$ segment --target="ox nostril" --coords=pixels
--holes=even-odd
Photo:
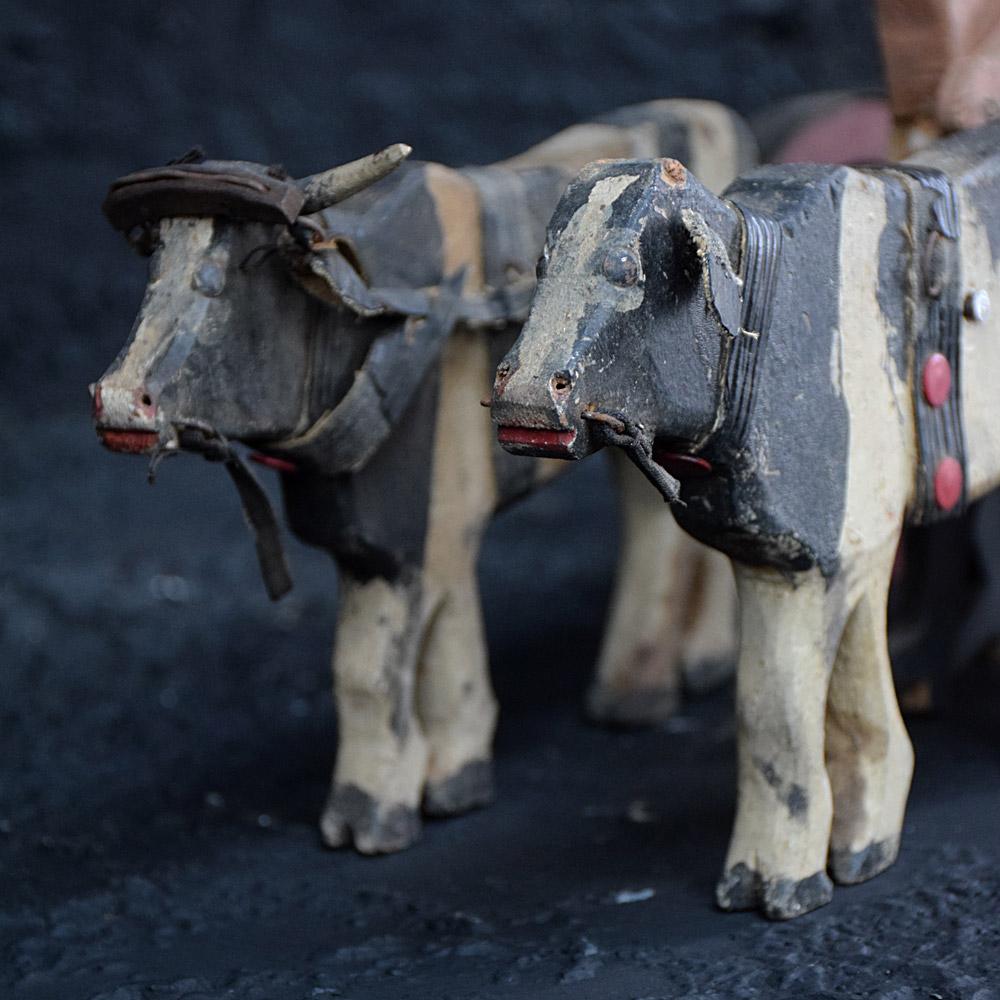
[[[155,418],[157,406],[154,398],[150,391],[144,385],[134,391],[133,398],[133,415],[145,421]]]
[[[497,368],[495,378],[495,390],[498,394],[502,393],[512,374],[512,366],[508,361],[502,361]]]
[[[562,371],[555,373],[550,380],[550,385],[553,395],[564,396],[569,392],[572,385],[572,379],[568,372]]]
[[[95,419],[99,418],[103,412],[101,383],[92,383],[89,387],[92,399],[92,414]]]

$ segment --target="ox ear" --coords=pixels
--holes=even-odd
[[[313,214],[333,205],[368,186],[395,170],[412,151],[411,147],[402,143],[397,143],[376,153],[303,179],[298,182],[306,197],[301,214]]]
[[[358,316],[367,317],[380,315],[386,312],[386,307],[371,291],[359,273],[348,260],[335,243],[321,251],[294,255],[292,273],[305,290],[317,298],[329,304],[346,306]]]
[[[292,275],[305,291],[328,304],[345,307],[359,317],[366,318],[377,316],[409,316],[422,317],[427,316],[433,302],[425,289],[370,287],[358,269],[356,259],[348,242],[335,239],[321,244],[314,244],[311,252],[303,254],[298,246],[290,241],[284,247]]]
[[[742,281],[735,272],[726,246],[701,213],[690,209],[682,209],[683,223],[695,246],[702,270],[707,305],[720,324],[734,337],[738,335],[742,311]]]

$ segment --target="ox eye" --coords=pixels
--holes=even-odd
[[[212,297],[220,295],[223,290],[225,279],[224,270],[219,264],[209,261],[205,261],[197,268],[192,279],[192,286],[195,290]]]
[[[609,252],[604,259],[602,266],[602,272],[605,278],[611,283],[621,287],[631,287],[637,283],[639,275],[639,266],[636,257],[630,250],[622,249],[617,249]]]
[[[536,281],[541,281],[547,270],[549,259],[549,249],[546,245],[542,254],[538,259],[536,265]]]

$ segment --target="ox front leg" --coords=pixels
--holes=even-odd
[[[622,540],[615,585],[595,677],[587,697],[588,714],[596,721],[619,726],[643,726],[661,721],[673,715],[679,703],[682,643],[687,596],[694,582],[698,545],[681,531],[667,505],[629,460],[616,452],[612,454],[619,495]]]
[[[389,582],[378,577],[363,583],[342,574],[339,617],[334,654],[334,683],[338,722],[339,744],[332,788],[320,825],[325,842],[333,848],[351,843],[363,854],[396,852],[412,844],[420,834],[419,810],[428,756],[427,744],[415,712],[416,665],[425,622],[422,582],[416,574],[405,581]]]
[[[464,552],[465,572],[442,587],[440,603],[432,620],[421,659],[418,688],[418,713],[429,743],[429,760],[423,804],[425,814],[437,816],[455,815],[486,804],[493,800],[492,742],[499,710],[490,683],[487,651],[474,565],[475,550]]]
[[[824,763],[824,717],[829,667],[826,641],[828,616],[826,584],[819,571],[791,575],[734,564],[740,604],[741,647],[737,670],[738,793],[736,819],[723,874],[716,891],[718,906],[727,910],[759,908],[771,919],[788,919],[830,902],[833,886],[825,871],[832,819],[831,789]]]
[[[833,795],[834,813],[829,862],[830,872],[839,884],[862,882],[889,867],[896,858],[913,766],[913,752],[897,703],[887,646],[886,605],[895,544],[883,550],[866,576],[861,595],[848,620],[840,642],[831,677],[826,716],[826,754]]]

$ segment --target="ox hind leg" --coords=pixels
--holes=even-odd
[[[668,506],[627,458],[616,451],[611,456],[619,493],[622,539],[615,586],[595,676],[587,697],[588,714],[597,721],[611,725],[636,726],[652,724],[670,717],[679,705],[682,674],[693,690],[708,690],[715,681],[729,675],[736,656],[736,596],[729,559],[693,540],[679,528]]]
[[[493,367],[486,334],[459,329],[452,335],[443,355],[440,396],[436,423],[430,510],[424,561],[425,578],[437,602],[419,664],[417,710],[430,746],[423,806],[428,815],[454,815],[492,800],[492,742],[498,710],[491,686],[476,571],[480,539],[498,500],[493,465],[494,435],[488,412],[478,404],[491,383]]]
[[[378,577],[363,583],[342,573],[334,661],[334,684],[338,721],[338,751],[332,787],[321,821],[321,832],[328,846],[337,847],[352,843],[361,853],[372,854],[402,850],[418,838],[420,830],[419,810],[428,756],[427,743],[415,711],[416,666],[426,620],[422,581],[415,572],[408,579],[390,582]]]
[[[464,572],[456,573],[443,589],[420,660],[417,703],[418,714],[428,741],[429,753],[423,803],[424,813],[437,816],[454,815],[488,803],[493,799],[492,743],[497,717],[497,705],[490,682],[487,651],[475,571],[475,550],[461,553]]]
[[[761,908],[769,918],[786,919],[813,910],[832,899],[832,883],[825,872],[832,820],[832,796],[824,760],[824,716],[831,655],[827,638],[835,615],[833,592],[817,570],[792,575],[734,564],[740,605],[741,645],[736,681],[737,710],[738,787],[736,819],[723,874],[715,894],[720,907],[727,910]]]
[[[686,598],[682,656],[682,669],[685,688],[692,693],[706,693],[732,676],[737,658],[738,642],[737,599],[730,560],[719,552],[698,543],[692,543],[698,548],[692,557],[695,561],[694,584]]]
[[[894,549],[890,545],[873,560],[858,598],[845,627],[832,671],[826,712],[826,757],[835,805],[829,857],[830,873],[839,884],[862,882],[887,868],[896,858],[913,765],[913,751],[898,708],[887,645],[886,606]]]

